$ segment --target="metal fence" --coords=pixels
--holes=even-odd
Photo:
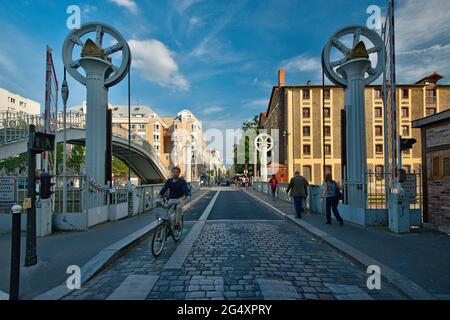
[[[366,173],[366,177],[365,194],[367,194],[366,209],[388,209],[388,202],[386,198],[385,183],[386,172],[368,170]],[[420,170],[419,170],[406,173],[414,177],[416,193],[410,197],[410,209],[418,210],[422,210],[422,175]],[[309,185],[309,195],[307,199],[307,209],[312,207],[320,200],[321,194],[321,186],[313,185]],[[290,197],[286,192],[288,184],[279,182],[276,197],[282,200],[291,201]],[[255,181],[253,183],[253,190],[271,195],[270,188],[267,182]],[[346,188],[347,184],[344,181],[343,186],[343,191],[344,199],[346,199]]]
[[[366,209],[388,209],[388,202],[386,198],[385,184],[386,182],[386,172],[382,171],[375,171],[369,170],[366,174],[366,190],[367,196]],[[422,177],[421,170],[416,170],[406,174],[411,176],[415,182],[415,195],[410,196],[410,209],[422,209]],[[391,174],[389,172],[388,176]]]

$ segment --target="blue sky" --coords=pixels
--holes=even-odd
[[[304,84],[308,80],[319,84],[320,76],[320,53],[325,42],[337,29],[350,24],[365,24],[368,17],[366,10],[369,5],[379,5],[385,14],[386,0],[248,0],[230,1],[208,0],[177,0],[157,1],[145,0],[51,1],[38,0],[34,1],[2,0],[0,6],[0,86],[43,103],[44,95],[45,53],[46,44],[53,48],[58,77],[62,78],[61,46],[69,31],[66,27],[66,8],[73,3],[82,9],[81,22],[102,21],[115,26],[130,43],[133,55],[132,84],[132,102],[148,105],[163,116],[172,115],[184,108],[190,109],[202,120],[206,128],[237,128],[245,120],[266,109],[272,86],[276,84],[278,67],[287,67],[287,84]],[[439,71],[445,75],[450,75],[450,0],[399,0],[397,13],[398,77],[401,82],[414,82],[428,72]],[[110,90],[110,104],[127,104],[126,80]],[[85,89],[77,82],[69,80],[70,94],[69,105],[78,105],[85,99]]]

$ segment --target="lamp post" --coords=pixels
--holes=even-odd
[[[66,70],[64,67],[64,79],[62,84],[61,93],[63,101],[63,205],[62,212],[66,214],[67,206],[67,181],[66,183],[67,175],[67,119],[67,103],[69,95],[69,90],[66,78]]]
[[[62,52],[64,65],[75,80],[86,86],[87,94],[86,139],[86,168],[88,176],[97,184],[102,185],[106,183],[105,169],[107,153],[106,146],[107,142],[106,131],[106,116],[108,105],[108,92],[109,88],[119,83],[128,73],[131,61],[131,54],[127,42],[117,30],[110,26],[103,23],[88,23],[72,31],[65,40]],[[114,65],[110,56],[120,50],[122,54],[122,60],[119,66]],[[115,43],[107,47],[103,48],[103,40],[105,33],[112,37]],[[73,54],[75,45],[82,47],[81,56],[74,59]],[[95,33],[95,42],[89,38],[84,43],[80,38],[91,33]],[[86,75],[81,74],[78,70],[81,66]]]
[[[10,283],[9,300],[19,300],[20,278],[20,267],[21,227],[21,219],[22,207],[16,204],[11,208],[12,214],[12,229],[11,252],[11,258],[10,279]]]
[[[366,185],[366,172],[367,164],[365,118],[365,87],[377,79],[383,70],[385,58],[385,47],[382,39],[376,32],[363,26],[349,26],[338,31],[327,41],[322,53],[322,63],[325,74],[334,83],[345,88],[344,96],[345,100],[347,154],[346,175],[346,192],[349,205],[359,208],[365,208],[367,197],[365,189]],[[348,48],[344,43],[343,37],[351,35],[353,40],[352,47]],[[376,55],[377,65],[373,68],[370,58],[371,54]],[[338,60],[331,61],[332,56],[337,53],[344,57]],[[366,42],[371,47],[366,49]],[[362,37],[366,38],[364,42]]]
[[[254,143],[257,150],[259,151],[261,168],[261,181],[266,182],[267,180],[267,153],[272,150],[273,146],[273,141],[272,137],[268,134],[266,133],[262,133],[255,138],[255,142]]]

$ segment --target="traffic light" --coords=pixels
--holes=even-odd
[[[418,141],[417,140],[413,138],[409,138],[407,139],[401,138],[400,141],[400,147],[401,151],[405,151],[406,150],[412,149],[413,145],[414,144]]]
[[[48,173],[42,173],[40,176],[40,199],[49,199],[54,192],[50,190],[55,183],[52,183],[51,181],[52,175],[51,175]]]
[[[34,152],[40,153],[46,151],[52,151],[54,150],[55,142],[55,135],[51,134],[47,134],[42,132],[35,132],[33,136],[33,140],[31,148]]]

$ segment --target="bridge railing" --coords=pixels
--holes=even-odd
[[[37,130],[41,130],[44,126],[44,118],[40,115],[33,115],[21,112],[6,111],[0,113],[0,138],[1,144],[6,144],[20,140],[28,137],[29,133],[29,124],[32,124],[36,126]]]
[[[312,211],[317,212],[321,211],[321,201],[322,187],[315,185],[308,185],[308,196],[306,200],[306,208]],[[284,201],[291,202],[292,200],[290,196],[287,192],[288,184],[286,183],[279,183],[276,194],[276,198]],[[271,196],[271,190],[267,182],[257,181],[253,181],[253,190],[266,194]]]

